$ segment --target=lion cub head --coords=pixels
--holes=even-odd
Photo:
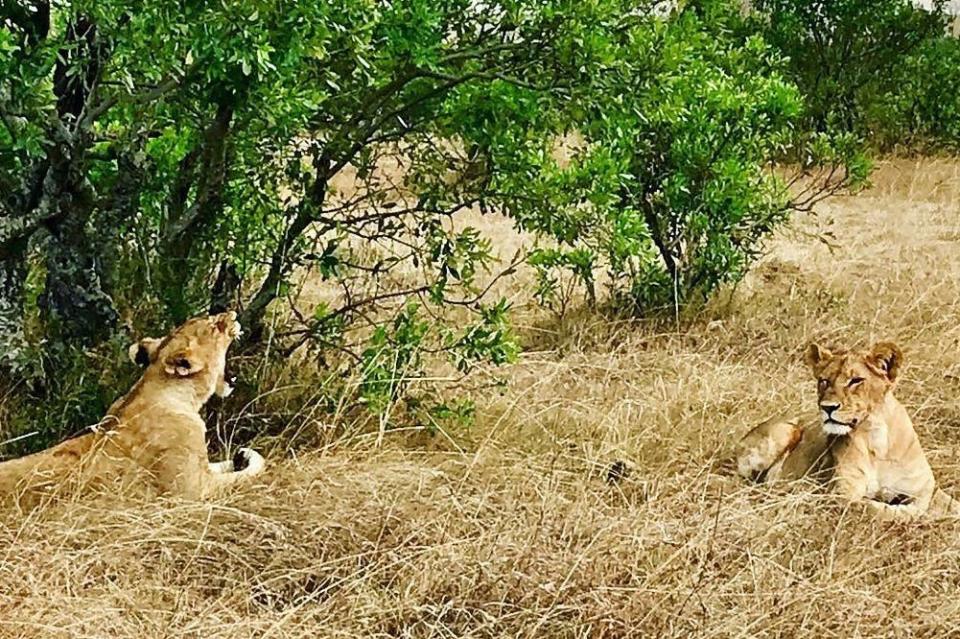
[[[816,344],[809,345],[806,354],[806,359],[817,380],[820,415],[825,432],[832,435],[847,435],[883,405],[887,394],[892,390],[902,362],[902,353],[896,345],[888,342],[876,343],[870,350],[843,350],[832,352]]]
[[[233,389],[233,377],[227,372],[226,355],[230,345],[242,332],[234,311],[190,319],[164,338],[144,338],[132,345],[128,352],[130,359],[135,363],[149,370],[153,369],[163,377],[176,380],[189,380],[201,386],[201,390],[208,398],[212,393],[225,398]]]

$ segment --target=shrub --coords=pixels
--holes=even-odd
[[[922,9],[910,0],[757,0],[755,28],[787,61],[787,77],[799,87],[807,105],[805,127],[818,132],[839,131],[859,135],[869,142],[883,142],[871,124],[885,103],[912,99],[914,88],[899,83],[907,69],[921,70],[922,84],[932,80],[951,62],[948,51],[934,43],[948,39],[942,0],[933,1],[931,9]],[[910,115],[901,104],[899,111],[884,118],[884,136],[906,133],[911,129]],[[935,58],[946,56],[929,67],[915,64],[924,57],[923,51]]]
[[[748,34],[741,11],[733,2],[694,2],[666,20],[651,16],[637,22],[626,32],[611,66],[578,94],[575,106],[586,114],[581,131],[585,139],[572,168],[554,172],[555,191],[576,194],[570,202],[556,206],[566,214],[541,217],[533,210],[522,215],[527,227],[550,235],[568,250],[542,250],[532,262],[541,272],[542,292],[550,293],[556,267],[570,268],[592,291],[595,268],[608,267],[616,297],[638,312],[665,307],[675,311],[702,299],[722,283],[739,279],[761,250],[763,240],[796,208],[806,206],[825,194],[857,184],[865,178],[868,166],[850,138],[810,134],[801,127],[807,108],[797,87],[787,78],[785,61],[758,35]],[[802,153],[807,159],[800,172],[824,166],[833,168],[817,178],[806,194],[791,193],[786,180],[771,169],[776,160]]]
[[[871,138],[880,149],[904,149],[908,151],[946,150],[955,152],[960,144],[960,40],[953,37],[942,37],[929,40],[900,62],[866,113]]]

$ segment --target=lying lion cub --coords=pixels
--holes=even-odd
[[[902,360],[901,350],[892,343],[878,343],[867,351],[830,351],[815,344],[809,347],[805,357],[817,380],[821,428],[802,428],[796,420],[770,420],[752,429],[739,443],[736,459],[739,474],[756,481],[791,479],[812,475],[830,482],[837,493],[853,501],[862,502],[879,514],[889,518],[910,519],[925,514],[960,514],[960,504],[939,489],[907,412],[892,394]]]
[[[91,432],[30,456],[0,463],[0,498],[15,498],[24,506],[56,491],[92,487],[118,489],[123,487],[152,488],[155,492],[193,498],[210,496],[221,489],[258,474],[264,467],[264,459],[255,451],[242,449],[237,459],[246,465],[234,473],[234,462],[207,463],[205,424],[198,411],[214,393],[225,397],[232,389],[225,372],[227,349],[241,331],[234,312],[192,319],[162,339],[144,339],[130,348],[131,359],[146,367],[143,375],[130,391],[111,406],[105,418]]]

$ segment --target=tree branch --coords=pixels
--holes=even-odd
[[[160,98],[179,87],[186,82],[189,72],[179,77],[173,76],[165,80],[158,85],[135,95],[116,93],[100,101],[89,109],[82,121],[82,126],[89,127],[108,111],[122,101],[132,104],[146,104]]]

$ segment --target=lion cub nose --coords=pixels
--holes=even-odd
[[[840,408],[840,404],[835,403],[831,403],[827,404],[825,403],[820,405],[821,410],[823,410],[829,417],[835,411]]]

